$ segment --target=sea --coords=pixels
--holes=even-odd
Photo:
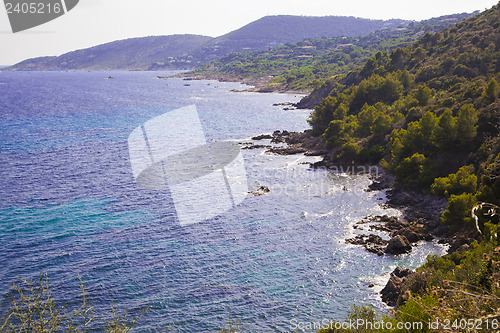
[[[0,72],[0,314],[5,316],[13,294],[12,285],[21,279],[38,280],[41,274],[47,277],[54,299],[68,308],[81,306],[80,278],[88,294],[87,299],[101,323],[113,310],[133,319],[147,309],[135,326],[136,332],[217,332],[232,323],[249,332],[313,332],[318,323],[345,320],[353,305],[369,305],[381,312],[388,312],[379,295],[391,271],[398,266],[414,268],[424,263],[429,254],[444,254],[445,249],[436,243],[421,243],[409,254],[398,256],[378,256],[344,241],[357,233],[353,225],[368,215],[399,215],[398,211],[384,207],[385,193],[366,191],[374,175],[310,169],[309,164],[320,159],[302,154],[285,156],[267,153],[266,149],[241,149],[247,193],[242,201],[217,215],[187,224],[180,223],[172,193],[167,189],[144,189],[137,185],[131,164],[129,136],[150,120],[181,108],[195,106],[206,142],[227,141],[245,148],[253,136],[278,130],[301,131],[309,128],[307,120],[312,110],[296,110],[286,105],[300,100],[303,95],[247,92],[247,85],[204,80],[185,80],[181,78],[162,78],[175,72],[82,71],[78,72]],[[182,197],[192,205],[208,205],[203,201],[196,201],[200,193],[215,201],[220,194],[214,188],[187,187],[191,195]],[[263,186],[270,191],[254,192]],[[264,140],[254,144],[272,145]]]

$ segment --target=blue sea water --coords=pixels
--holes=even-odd
[[[150,306],[136,328],[141,332],[215,332],[226,324],[229,314],[249,332],[295,332],[298,323],[344,319],[352,304],[369,304],[384,310],[377,293],[383,285],[383,276],[397,266],[415,267],[423,263],[427,254],[442,253],[443,249],[434,244],[422,244],[409,255],[379,257],[360,248],[345,244],[344,240],[353,234],[352,224],[370,214],[398,214],[382,207],[384,193],[364,191],[370,182],[369,178],[309,169],[307,163],[318,159],[301,155],[279,156],[267,154],[262,150],[243,150],[249,189],[268,186],[271,193],[261,196],[248,196],[242,204],[218,217],[188,226],[180,226],[168,191],[139,189],[135,184],[129,160],[127,139],[132,130],[152,118],[180,107],[196,104],[207,140],[229,140],[246,143],[251,136],[280,129],[305,130],[308,110],[287,110],[273,104],[298,101],[302,96],[287,94],[264,94],[231,91],[245,89],[245,85],[212,81],[186,81],[176,78],[158,79],[164,72],[17,72],[0,74],[0,304],[2,314],[7,307],[11,283],[18,277],[33,279],[46,272],[55,296],[65,304],[78,302],[78,275],[82,278],[98,315],[109,313],[112,302],[118,311],[126,309],[131,316]]]

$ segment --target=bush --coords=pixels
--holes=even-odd
[[[474,173],[474,167],[470,165],[471,166],[464,166],[459,169],[457,173],[451,174],[446,177],[436,178],[431,186],[432,193],[438,196],[447,197],[451,195],[456,195],[466,193],[475,193],[477,186],[477,177]]]
[[[472,106],[467,104],[462,107],[459,111],[457,119],[457,133],[460,143],[464,146],[470,143],[476,136],[477,132],[478,114],[476,110]]]
[[[426,106],[432,97],[432,90],[425,84],[423,84],[418,86],[413,95],[413,96],[418,102],[420,106]]]
[[[345,160],[356,160],[361,150],[357,143],[353,142],[349,142],[342,145],[342,151],[340,157]]]
[[[464,227],[468,228],[472,228],[475,224],[474,220],[471,216],[471,211],[476,201],[474,195],[467,193],[457,195],[451,195],[448,204],[447,210],[444,211],[441,217],[443,224],[449,226],[453,229],[458,229]]]
[[[431,183],[434,178],[432,169],[431,164],[431,160],[427,159],[424,155],[419,153],[415,153],[410,157],[404,159],[400,163],[395,169],[396,179],[398,183],[410,185],[421,186],[427,186]]]
[[[385,147],[381,145],[375,145],[370,148],[366,147],[363,148],[359,153],[359,158],[362,163],[377,163],[383,158],[385,151]]]
[[[80,278],[81,304],[79,307],[71,309],[60,305],[52,295],[47,276],[42,274],[36,282],[20,279],[21,284],[13,284],[14,293],[12,301],[6,317],[1,323],[0,332],[42,332],[46,333],[66,331],[71,332],[103,331],[106,332],[130,332],[137,323],[139,318],[149,309],[145,310],[134,319],[132,320],[126,318],[126,314],[122,316],[117,314],[113,305],[110,314],[111,318],[103,317],[104,321],[105,327],[99,327],[95,320],[97,317],[94,312],[94,308],[88,303],[87,297],[88,293],[85,291],[83,283]]]

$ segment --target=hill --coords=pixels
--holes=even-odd
[[[443,241],[450,244],[449,254],[443,257],[429,256],[426,264],[412,272],[394,270],[384,292],[390,293],[396,307],[395,316],[384,320],[400,322],[437,323],[435,327],[411,332],[443,332],[446,321],[457,324],[460,320],[498,320],[500,316],[500,93],[498,82],[500,78],[500,3],[493,8],[437,33],[428,32],[416,42],[404,47],[377,53],[362,66],[329,82],[314,92],[326,96],[314,109],[310,119],[313,136],[325,142],[325,159],[317,165],[338,169],[342,165],[378,165],[395,176],[395,185],[388,196],[411,209],[418,205],[426,205],[425,196],[429,195],[446,200],[445,211],[429,206],[441,216],[437,225],[420,212],[404,222],[410,237],[423,230],[429,235],[448,233]],[[375,320],[373,312],[355,307],[349,318],[354,321],[358,318]],[[411,243],[401,229],[390,235],[404,245]],[[324,329],[319,332],[353,332],[357,330]],[[454,326],[454,331],[465,331],[462,327]],[[472,333],[481,328],[471,328]]]
[[[205,61],[220,57],[233,52],[249,52],[267,49],[288,43],[297,42],[309,38],[316,38],[342,36],[360,36],[365,35],[377,30],[386,29],[393,29],[410,22],[401,20],[374,20],[351,17],[328,16],[322,17],[297,16],[285,15],[279,15],[277,16],[267,16],[246,25],[239,29],[222,36],[218,37],[211,41],[194,55],[199,57],[203,57]]]
[[[344,35],[337,37],[310,38],[261,51],[234,53],[229,54],[213,61],[188,74],[208,78],[235,81],[244,81],[256,86],[261,91],[291,90],[296,91],[310,91],[315,87],[324,85],[325,80],[338,75],[344,74],[357,67],[363,65],[366,60],[380,50],[390,50],[414,42],[426,32],[437,32],[473,15],[465,13],[445,16],[419,22],[414,22],[396,27],[390,24],[385,24],[386,28],[363,36],[351,37]]]
[[[172,35],[168,36],[155,36],[129,39],[116,41],[92,47],[71,52],[55,57],[44,57],[29,59],[21,62],[8,69],[15,70],[93,70],[116,69],[145,70],[154,67],[185,68],[189,65],[188,53],[198,48],[212,39],[211,37],[195,35]]]
[[[383,28],[395,28],[400,25],[408,22],[400,20],[385,21],[346,17],[267,16],[262,18],[228,34],[215,38],[193,35],[179,35],[136,38],[121,40],[67,53],[57,57],[43,57],[25,60],[9,68],[11,70],[85,70],[108,69],[148,70],[161,69],[191,69],[232,52],[251,51],[266,49],[290,42],[295,42],[308,38],[316,38],[336,36],[353,36],[364,35]]]

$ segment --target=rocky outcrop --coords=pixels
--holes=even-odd
[[[269,145],[245,145],[245,146],[241,148],[246,150],[261,149],[269,149],[273,147]]]
[[[385,216],[370,216],[356,223],[353,228],[359,230],[364,230],[366,229],[384,232],[388,234],[391,240],[387,241],[378,236],[372,234],[358,235],[354,238],[346,240],[346,243],[362,246],[369,251],[379,255],[386,254],[397,255],[412,252],[412,245],[424,240],[429,241],[434,238],[427,233],[421,224],[417,221],[414,223],[410,223],[397,217],[384,215]]]
[[[255,136],[250,139],[254,140],[258,140],[271,139],[274,137],[272,135],[266,134],[260,134],[262,135]]]
[[[388,192],[388,206],[398,209],[402,211],[406,220],[411,221],[415,221],[422,226],[427,234],[431,234],[438,237],[445,236],[447,232],[447,228],[441,225],[440,216],[447,206],[447,201],[422,190],[415,189],[403,186],[397,186],[392,188]]]
[[[400,267],[397,267],[391,274],[390,278],[385,287],[380,292],[383,301],[390,306],[396,306],[399,298],[401,294],[403,284],[407,278],[409,276],[414,273],[412,270]]]
[[[247,192],[250,194],[251,194],[255,196],[261,196],[269,193],[270,191],[270,189],[266,186],[261,186],[256,190]]]
[[[389,241],[385,250],[385,253],[390,254],[396,255],[401,254],[408,253],[412,251],[412,247],[410,243],[406,237],[402,235],[396,235]]]
[[[345,240],[347,244],[360,245],[370,252],[374,253],[381,256],[385,253],[385,247],[389,242],[377,235],[371,234],[369,235],[357,235],[353,238]]]
[[[299,132],[290,132],[285,130],[281,131],[277,130],[270,134],[263,134],[252,137],[252,140],[256,141],[263,140],[270,140],[270,144],[283,145],[274,147],[267,145],[248,145],[242,149],[246,149],[269,148],[266,152],[279,155],[293,155],[302,153],[309,156],[319,156],[327,154],[325,143],[323,137],[314,137],[311,135],[311,131]]]
[[[448,249],[448,253],[457,252],[464,252],[470,249],[470,245],[475,241],[478,241],[478,237],[476,233],[472,232],[468,233],[470,234],[456,234],[451,237],[441,240],[440,243],[446,243],[450,245],[450,248]]]

